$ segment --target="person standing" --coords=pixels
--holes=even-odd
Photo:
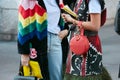
[[[44,80],[62,80],[62,49],[61,44],[62,40],[68,33],[68,27],[64,27],[64,22],[62,18],[61,17],[61,12],[59,4],[59,0],[21,0],[20,3],[18,12],[19,12],[18,32],[18,38],[17,42],[18,46],[18,53],[21,54],[21,64],[24,65],[28,66],[28,65],[30,58],[30,48],[34,48],[35,51],[37,56],[36,55],[35,60],[39,62],[41,70],[43,77]],[[65,0],[65,4],[66,2],[68,0]],[[32,47],[29,46],[31,45]]]
[[[68,14],[63,13],[62,16],[65,22],[69,22],[73,24],[73,28],[71,32],[73,34],[70,36],[73,36],[76,32],[82,30],[80,29],[84,29],[84,35],[88,37],[90,47],[88,51],[83,55],[77,55],[70,50],[67,58],[66,69],[66,73],[64,77],[64,80],[105,80],[103,79],[102,78],[102,72],[103,68],[102,61],[102,51],[100,39],[98,33],[100,29],[101,23],[101,10],[104,9],[104,0],[77,0],[75,4],[74,11],[78,16],[78,19],[76,19],[72,17]],[[88,16],[90,16],[90,20],[89,18]]]

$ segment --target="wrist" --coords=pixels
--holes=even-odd
[[[82,24],[83,22],[84,21],[79,21],[78,20],[77,25],[80,29],[84,26]]]
[[[22,59],[28,58],[27,59],[29,58],[29,55],[23,54],[21,56]]]
[[[75,26],[77,23],[78,22],[74,19],[73,18],[72,22]]]

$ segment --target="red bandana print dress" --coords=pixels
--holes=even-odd
[[[72,52],[70,50],[67,58],[66,67],[66,74],[70,74],[78,76],[84,76],[93,75],[97,75],[101,73],[102,71],[102,56],[101,43],[97,32],[89,31],[85,31],[85,34],[88,38],[90,47],[88,51],[85,55],[76,55]],[[88,14],[87,11],[88,13],[88,7],[87,0],[78,0],[78,1],[75,6],[78,8],[76,10],[76,8],[74,9],[75,11],[79,16],[79,20],[85,21],[89,18],[87,18]],[[76,30],[75,30],[71,33],[75,33]]]

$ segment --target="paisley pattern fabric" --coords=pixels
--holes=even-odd
[[[101,74],[102,70],[102,53],[100,40],[98,34],[97,34],[93,36],[87,36],[88,38],[90,47],[88,51],[85,55],[76,55],[72,52],[70,50],[68,56],[67,61],[66,70],[66,74],[71,74],[77,76],[85,76],[96,75]],[[77,0],[77,2],[75,6],[77,6],[75,7],[74,11],[79,15],[79,19],[77,20],[86,21],[87,21],[88,17],[88,12],[87,14],[88,8],[87,0]],[[71,36],[73,36],[73,35],[75,32],[76,34],[77,29],[76,29],[71,33],[73,33]],[[76,8],[77,7],[78,7],[77,10]],[[67,78],[66,80],[68,80]]]

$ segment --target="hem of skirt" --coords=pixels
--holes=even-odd
[[[83,76],[78,76],[66,73],[63,80],[102,80],[102,75],[101,74],[95,75],[90,75],[82,77]]]

